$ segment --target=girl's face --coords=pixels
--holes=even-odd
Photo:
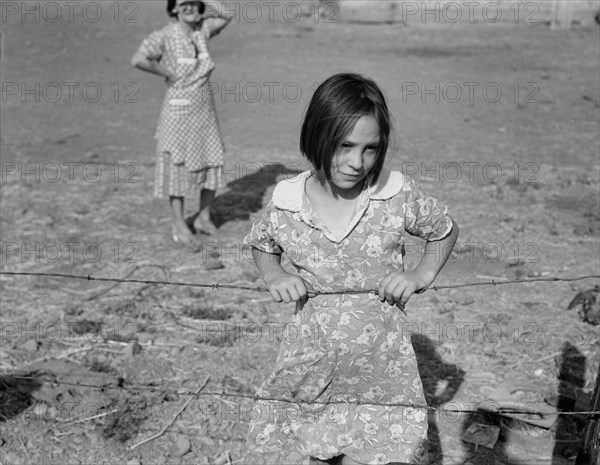
[[[176,0],[175,10],[178,15],[178,20],[186,23],[192,25],[198,23],[202,18],[202,14],[200,13],[202,6],[202,2],[195,0]]]
[[[361,190],[363,183],[368,176],[376,161],[380,141],[379,132],[379,126],[376,120],[371,116],[362,116],[357,121],[353,129],[342,142],[341,146],[337,154],[332,158],[331,173],[331,188],[340,191],[344,191]]]

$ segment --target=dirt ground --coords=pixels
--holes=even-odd
[[[220,192],[214,212],[219,238],[206,238],[204,252],[195,255],[171,243],[167,202],[153,199],[155,128],[165,88],[161,79],[131,68],[130,59],[144,37],[167,22],[163,1],[137,2],[80,2],[69,19],[67,1],[43,9],[40,2],[2,2],[2,166],[1,201],[2,271],[70,274],[82,276],[259,287],[262,283],[242,241],[278,181],[308,167],[297,151],[301,116],[316,85],[334,72],[351,71],[370,75],[385,90],[394,118],[395,143],[386,164],[413,176],[429,193],[444,200],[461,229],[459,243],[436,285],[600,274],[600,27],[592,21],[564,31],[552,31],[546,22],[504,21],[371,24],[336,22],[335,13],[303,4],[304,16],[286,2],[271,4],[256,2],[261,18],[243,2],[235,19],[210,45],[216,65],[212,87],[227,151],[227,187]],[[147,284],[122,284],[81,279],[2,275],[0,461],[7,464],[153,464],[178,463],[303,464],[302,457],[289,453],[259,455],[245,449],[251,398],[274,364],[283,329],[293,310],[256,291]],[[504,380],[517,380],[534,386],[530,400],[577,397],[585,406],[600,364],[600,327],[585,322],[567,307],[577,293],[595,287],[597,279],[441,289],[413,297],[406,308],[416,327],[413,337],[429,406],[476,410]],[[581,432],[582,421],[562,415],[550,430],[522,430],[530,445],[524,448],[504,429],[493,450],[462,441],[462,434],[473,421],[499,426],[499,418],[479,412],[452,414],[440,410],[430,414],[430,459],[432,464],[573,464],[578,444],[564,438]],[[415,264],[421,244],[411,238],[408,262]],[[199,201],[191,197],[185,207],[193,215]],[[215,251],[225,267],[211,270]],[[164,434],[139,446],[158,432]],[[503,4],[504,14],[515,13]]]

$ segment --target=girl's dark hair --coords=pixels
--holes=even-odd
[[[368,176],[371,184],[377,181],[383,167],[388,146],[391,127],[391,121],[384,95],[375,82],[368,78],[357,74],[344,73],[331,76],[318,87],[313,96],[306,111],[301,131],[300,142],[301,153],[309,160],[316,170],[323,170],[327,180],[331,180],[331,166],[333,157],[338,153],[344,140],[352,131],[359,118],[365,116],[371,116],[377,121],[379,128],[379,145],[375,164]]]
[[[176,0],[167,0],[167,10],[166,8],[167,14],[171,17],[176,17],[179,15],[174,11],[176,4]],[[205,10],[205,6],[204,2],[200,1],[199,0],[200,6],[199,8],[200,14],[203,14]]]

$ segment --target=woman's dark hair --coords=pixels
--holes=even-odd
[[[391,127],[391,121],[384,95],[375,82],[368,78],[357,74],[344,73],[331,76],[318,87],[313,96],[306,111],[300,137],[300,151],[309,160],[316,170],[323,170],[327,180],[331,180],[331,166],[333,157],[337,155],[344,140],[352,131],[358,119],[364,116],[371,116],[377,121],[379,128],[379,145],[375,164],[369,175],[371,184],[376,182],[382,170],[388,146]]]
[[[174,10],[176,6],[176,0],[167,0],[167,10],[166,8],[167,14],[171,17],[177,17],[178,15]],[[200,14],[203,14],[205,10],[205,6],[204,2],[200,1],[197,2],[200,3],[199,10]]]

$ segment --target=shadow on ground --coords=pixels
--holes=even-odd
[[[251,214],[261,210],[263,206],[263,201],[265,194],[269,187],[281,180],[290,178],[302,172],[296,164],[284,164],[278,163],[247,165],[241,172],[242,176],[228,183],[226,187],[230,190],[216,198],[213,206],[212,219],[216,226],[220,227],[225,223],[238,220],[248,220]]]
[[[33,404],[33,400],[31,393],[40,388],[41,384],[34,378],[22,378],[15,376],[0,376],[0,423],[18,416]]]
[[[426,401],[429,407],[437,408],[453,398],[464,380],[465,372],[457,365],[445,363],[437,353],[434,341],[421,334],[413,334],[411,339],[416,355],[420,374],[423,384]],[[435,464],[442,463],[443,457],[439,430],[435,422],[430,420],[428,433],[429,447],[429,463]]]

